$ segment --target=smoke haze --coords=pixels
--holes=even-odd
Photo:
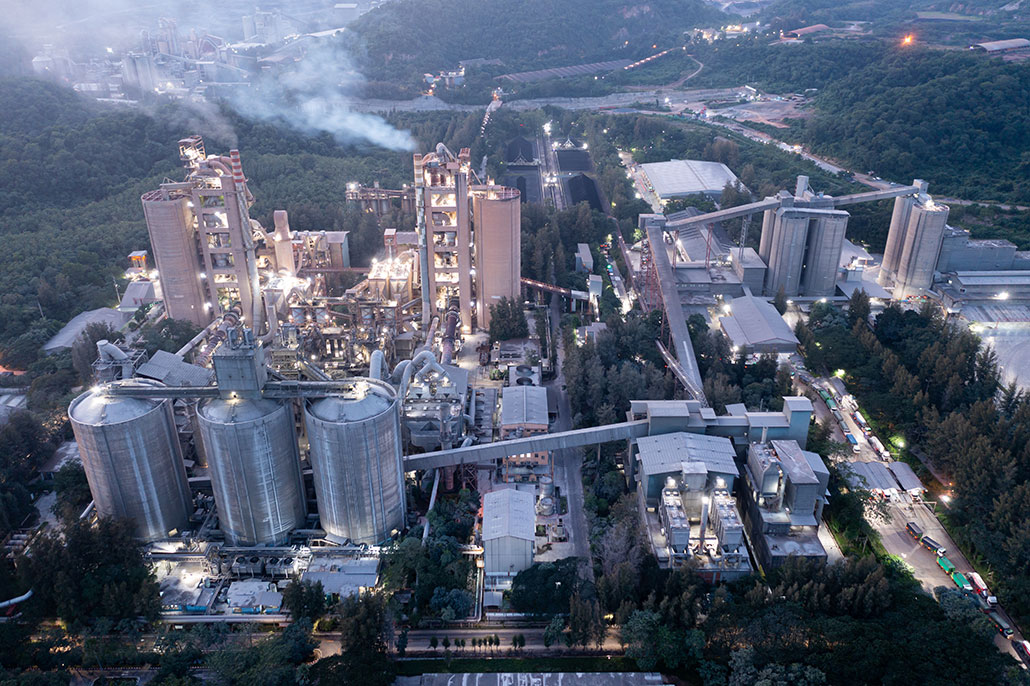
[[[76,61],[105,57],[109,47],[117,54],[139,49],[141,31],[156,32],[159,17],[176,20],[181,39],[193,28],[201,35],[208,32],[233,43],[242,37],[242,16],[258,9],[269,10],[280,4],[287,14],[295,5],[254,0],[230,0],[220,3],[189,0],[153,2],[126,0],[44,0],[33,3],[22,1],[5,3],[4,13],[0,13],[0,39],[18,41],[29,55],[37,54],[45,43],[67,50]],[[393,150],[410,150],[415,146],[410,134],[388,124],[381,116],[354,111],[350,102],[360,94],[363,78],[354,68],[340,36],[327,38],[301,37],[298,52],[305,55],[298,63],[286,66],[281,72],[254,75],[251,88],[238,87],[224,101],[243,118],[287,126],[308,134],[328,133],[341,143],[367,143]],[[143,107],[156,116],[181,118],[183,127],[231,142],[236,136],[214,103],[181,102],[187,113],[169,114],[167,108]]]

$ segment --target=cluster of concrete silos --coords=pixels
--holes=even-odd
[[[402,528],[404,519],[404,480],[398,402],[394,389],[382,380],[366,379],[349,384],[348,388],[324,397],[304,400],[303,421],[308,441],[318,513],[327,538],[333,542],[379,543]],[[132,521],[141,540],[160,540],[187,529],[192,501],[169,399],[116,395],[103,387],[86,392],[71,402],[69,414],[98,514]],[[239,547],[286,544],[292,531],[303,526],[307,514],[293,400],[214,398],[201,401],[197,406],[195,434],[203,444],[221,528],[228,543]],[[158,382],[136,379],[117,384],[161,389]]]

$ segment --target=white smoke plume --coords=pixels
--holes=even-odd
[[[307,133],[328,132],[340,143],[365,142],[393,150],[414,150],[415,142],[408,132],[397,129],[378,116],[355,111],[350,104],[362,81],[340,39],[310,40],[302,60],[280,73],[264,75],[249,89],[239,89],[229,100],[231,106],[245,118],[285,124]]]

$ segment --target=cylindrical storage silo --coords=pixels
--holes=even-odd
[[[398,402],[393,388],[377,379],[355,380],[353,386],[341,394],[308,402],[305,409],[305,421],[310,449],[310,457],[321,524],[329,540],[337,542],[376,543],[384,541],[404,526],[405,502]]]
[[[290,405],[272,400],[213,399],[201,403],[198,408],[198,422],[207,457],[221,528],[230,544],[240,546],[279,545],[286,542],[291,531],[303,524],[305,515],[303,487],[293,415]]]
[[[103,388],[80,395],[70,404],[68,412],[97,512],[102,516],[126,519],[132,522],[137,536],[146,541],[159,540],[186,529],[192,507],[192,501],[174,422],[170,400],[107,395]],[[156,381],[135,379],[112,383],[111,386],[164,387]]]

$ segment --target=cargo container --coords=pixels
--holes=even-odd
[[[908,522],[906,525],[906,529],[911,536],[918,541],[922,538],[923,532],[920,526],[914,522]]]
[[[946,549],[931,538],[924,535],[921,539],[922,545],[932,552],[939,556],[944,556],[946,553]]]

